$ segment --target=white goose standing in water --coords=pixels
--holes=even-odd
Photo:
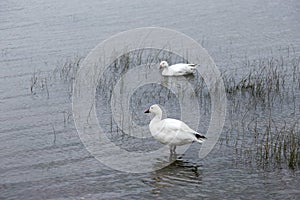
[[[180,76],[184,75],[193,74],[193,73],[196,69],[196,64],[190,64],[180,63],[173,65],[169,66],[167,62],[165,61],[161,61],[160,64],[160,69],[163,69],[162,74],[164,76]]]
[[[147,113],[152,113],[156,116],[152,119],[149,125],[150,131],[152,136],[157,140],[163,144],[165,144],[169,145],[171,154],[175,154],[176,145],[177,146],[183,145],[195,142],[203,143],[202,142],[207,138],[192,129],[187,125],[183,122],[179,120],[170,118],[162,119],[162,111],[160,107],[156,104],[152,105],[149,109],[144,112]]]

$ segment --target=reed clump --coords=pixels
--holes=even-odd
[[[278,127],[276,123],[273,120],[269,119],[270,121],[265,124],[266,125],[258,129],[257,121],[252,131],[250,130],[256,137],[252,144],[250,149],[254,153],[255,163],[262,168],[279,167],[287,166],[291,169],[295,169],[300,167],[300,131],[298,122],[288,125],[285,121],[283,127]]]
[[[35,72],[37,71],[34,71],[30,79],[30,94],[34,96],[35,95],[38,93],[41,93],[46,94],[46,97],[49,98],[49,78],[48,74],[42,73],[41,71]]]
[[[238,153],[238,157],[264,168],[275,167],[282,167],[286,166],[293,170],[300,168],[300,133],[299,129],[300,115],[300,89],[299,85],[300,71],[299,61],[300,57],[295,55],[282,56],[267,58],[262,58],[244,61],[243,69],[248,70],[242,78],[236,77],[232,75],[227,70],[222,74],[227,94],[229,100],[228,107],[230,123],[229,122],[230,138],[227,134],[226,138],[235,141],[233,145]],[[231,143],[227,141],[227,144]]]

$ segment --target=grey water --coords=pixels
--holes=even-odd
[[[234,76],[243,77],[245,61],[258,58],[287,57],[299,57],[300,49],[300,2],[296,0],[286,1],[280,0],[220,1],[95,1],[63,0],[45,1],[31,0],[27,1],[1,0],[0,5],[0,138],[0,199],[172,199],[176,198],[203,199],[299,199],[300,195],[299,188],[300,184],[299,171],[284,167],[267,170],[250,165],[236,155],[233,146],[224,144],[227,138],[226,129],[221,133],[220,141],[205,159],[198,159],[198,152],[201,145],[192,144],[182,157],[163,169],[147,173],[128,173],[112,169],[98,161],[87,150],[79,138],[72,116],[72,86],[69,81],[55,75],[57,70],[66,63],[72,62],[78,57],[84,57],[100,42],[119,32],[141,27],[166,27],[185,33],[204,46],[220,69]],[[154,87],[147,85],[137,90],[129,101],[135,122],[146,126],[150,119],[144,116],[143,109],[156,100],[161,104],[165,103],[168,116],[175,117],[180,116],[174,110],[179,103],[174,96],[162,87],[158,87],[146,98],[138,98]],[[110,122],[110,113],[104,96],[111,94],[99,85],[97,96],[97,113],[108,117],[99,123],[112,132],[109,138],[124,149],[144,151],[162,146],[152,138],[135,140],[130,137],[122,138],[122,131]],[[288,119],[295,114],[299,116],[299,101],[292,102],[278,111],[278,120]],[[200,105],[203,116],[210,117],[209,104],[204,100]],[[226,119],[226,125],[231,124],[233,127],[239,115]],[[208,123],[204,119],[199,129],[205,131]],[[36,79],[38,83],[31,89],[31,85]],[[156,99],[154,94],[161,94],[162,98]],[[294,113],[290,113],[291,106]],[[163,98],[168,95],[168,99]]]

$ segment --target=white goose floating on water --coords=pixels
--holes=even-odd
[[[196,64],[190,64],[180,63],[173,65],[169,66],[167,62],[165,61],[161,61],[160,64],[160,69],[163,69],[162,74],[164,76],[180,76],[184,75],[193,74],[193,73],[196,69]]]
[[[156,104],[152,105],[149,109],[144,112],[147,113],[152,113],[156,116],[152,119],[149,125],[150,131],[152,136],[161,143],[169,145],[171,154],[175,154],[176,145],[177,146],[179,146],[195,142],[203,143],[202,142],[207,138],[192,129],[187,125],[183,122],[179,120],[170,118],[162,119],[162,111],[160,107]]]

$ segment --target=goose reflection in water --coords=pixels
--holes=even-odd
[[[155,171],[152,172],[150,176],[152,180],[146,181],[152,188],[152,193],[157,194],[162,193],[160,192],[166,190],[170,189],[174,192],[176,192],[172,189],[174,186],[178,187],[179,185],[184,186],[188,184],[188,185],[192,185],[196,187],[202,184],[202,179],[203,173],[202,175],[201,167],[202,166],[197,163],[193,163],[185,160],[181,160],[179,158],[169,165],[159,170]],[[156,165],[160,165],[163,163],[157,162]],[[178,190],[176,191],[180,192],[182,191]]]

